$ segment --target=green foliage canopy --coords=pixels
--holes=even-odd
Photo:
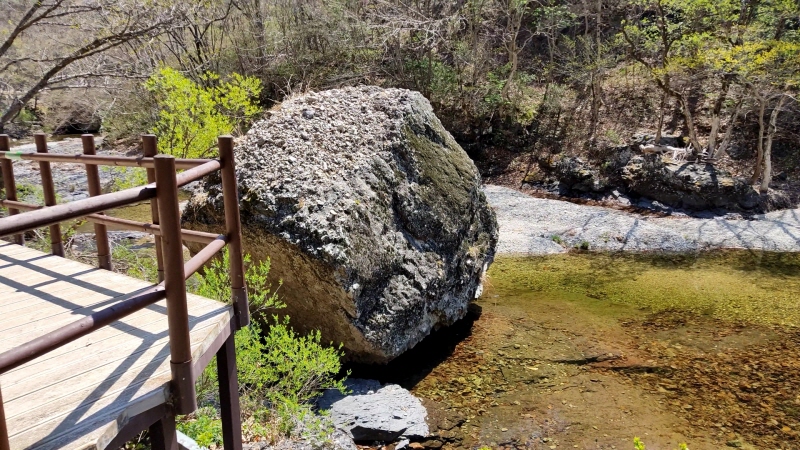
[[[261,81],[254,77],[245,77],[233,72],[227,80],[222,80],[217,74],[207,73],[202,76],[202,85],[196,83],[173,68],[162,68],[145,83],[146,89],[153,95],[158,108],[157,118],[152,132],[159,137],[158,146],[159,152],[173,155],[180,158],[200,158],[212,156],[218,136],[232,133],[249,124],[261,110],[255,101],[261,92]]]

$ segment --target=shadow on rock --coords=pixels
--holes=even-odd
[[[350,363],[344,366],[343,371],[351,370],[350,378],[362,378],[379,380],[383,383],[395,383],[407,389],[411,389],[431,372],[436,367],[452,355],[457,345],[466,338],[471,335],[474,322],[480,318],[483,309],[476,304],[470,304],[466,316],[448,327],[443,327],[433,332],[414,347],[392,361],[385,365]]]

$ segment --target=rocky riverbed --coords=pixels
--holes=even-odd
[[[89,197],[84,164],[60,163],[51,163],[51,167],[56,193],[61,202],[68,202]],[[35,191],[40,187],[42,182],[39,170],[39,163],[34,161],[14,161],[14,174],[18,190],[22,188],[24,195],[36,196]],[[81,138],[70,138],[48,142],[48,153],[73,155],[83,153]],[[122,167],[101,167],[100,174],[101,185],[107,190],[112,184],[129,170]],[[13,145],[11,150],[16,151],[33,153],[37,151],[34,144]],[[123,153],[110,150],[98,150],[97,154],[113,156],[123,156]],[[95,142],[99,148],[103,141],[103,137],[98,137]],[[34,197],[27,200],[35,200]]]
[[[750,219],[723,217],[700,218],[683,215],[664,217],[644,215],[603,207],[582,205],[559,200],[536,198],[506,187],[487,185],[484,190],[490,205],[494,208],[500,228],[500,237],[497,248],[497,254],[539,255],[563,253],[575,248],[596,251],[666,252],[672,253],[731,248],[789,252],[800,251],[800,209],[789,209],[752,216]]]

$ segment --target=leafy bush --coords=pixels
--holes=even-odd
[[[212,445],[222,446],[222,426],[216,410],[212,407],[204,407],[200,408],[191,415],[192,419],[179,421],[177,425],[178,430],[194,439],[200,447],[208,447]]]
[[[268,278],[271,263],[270,259],[253,264],[250,255],[244,255],[243,260],[245,268],[245,283],[247,287],[251,314],[255,315],[256,320],[266,309],[278,309],[286,306],[277,298],[277,288],[274,292]],[[200,277],[195,294],[225,302],[229,302],[231,284],[229,272],[230,261],[227,246],[219,259],[213,259],[209,266]],[[279,286],[283,283],[279,280]]]
[[[146,89],[153,94],[158,110],[157,120],[152,130],[159,138],[158,143],[159,152],[183,158],[197,158],[211,156],[218,136],[231,133],[249,123],[261,110],[254,101],[261,92],[261,81],[254,77],[244,77],[234,72],[227,81],[222,81],[218,75],[208,72],[202,78],[203,84],[208,87],[201,86],[171,68],[163,68],[145,83]]]
[[[156,258],[150,255],[144,255],[132,248],[127,244],[112,245],[111,251],[114,270],[125,274],[131,277],[154,283],[158,283],[158,270]]]
[[[145,170],[140,168],[122,167],[106,166],[102,166],[101,171],[112,174],[112,185],[110,189],[112,191],[117,191],[147,185],[147,174]]]
[[[272,440],[299,432],[305,437],[317,440],[326,438],[332,431],[329,421],[312,414],[311,401],[324,389],[334,388],[344,390],[343,381],[335,379],[341,368],[341,348],[322,345],[320,332],[313,332],[305,336],[297,334],[289,325],[289,318],[266,317],[264,312],[283,307],[267,278],[270,267],[270,260],[254,263],[245,255],[245,276],[253,319],[250,325],[238,331],[235,336],[237,364],[245,436]],[[226,251],[220,258],[212,262],[202,275],[196,290],[197,294],[224,301],[230,301],[229,255]],[[217,405],[217,384],[216,361],[213,360],[198,381],[198,397],[201,404]],[[199,415],[195,414],[182,419],[194,424],[185,428],[188,436],[203,435],[214,431],[216,425]]]

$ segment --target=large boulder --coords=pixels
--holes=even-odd
[[[678,162],[653,154],[654,155],[634,156],[622,170],[622,178],[631,193],[657,200],[668,205],[693,210],[705,210],[719,208],[730,210],[748,211],[763,209],[762,201],[758,192],[745,180],[733,177],[730,173],[707,163]]]
[[[255,124],[235,148],[245,252],[257,260],[272,259],[271,278],[284,280],[280,293],[295,326],[305,330],[320,329],[324,339],[342,343],[350,359],[367,362],[387,362],[426,337],[433,328],[450,324],[464,316],[469,302],[480,292],[482,276],[493,258],[498,235],[495,216],[481,190],[478,170],[433,113],[430,103],[419,93],[407,90],[361,87],[311,93],[287,100],[265,120]],[[185,209],[183,219],[189,227],[218,230],[223,222],[219,178],[206,179],[206,194],[195,194]]]

